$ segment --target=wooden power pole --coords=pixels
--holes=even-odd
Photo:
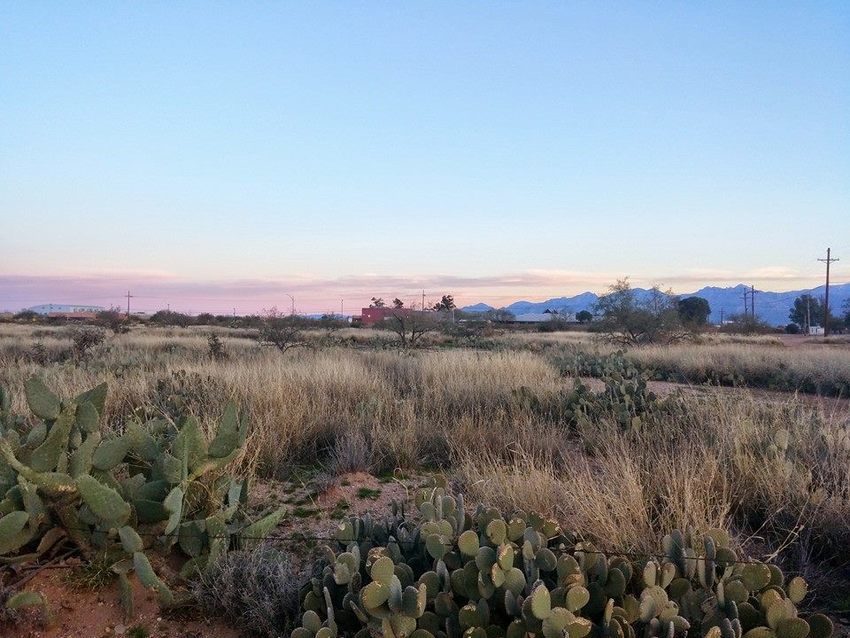
[[[754,285],[751,285],[751,314],[754,321],[755,321],[756,316],[755,309],[755,296],[757,292],[754,287]]]
[[[831,258],[831,250],[828,246],[827,251],[826,259],[818,259],[818,261],[826,263],[826,277],[825,288],[824,311],[824,336],[829,336],[829,285],[830,263],[839,261],[839,258]]]

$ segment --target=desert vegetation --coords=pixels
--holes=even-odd
[[[850,584],[841,551],[850,541],[850,410],[843,398],[850,378],[850,351],[839,343],[787,347],[776,337],[700,336],[682,343],[627,348],[587,332],[519,332],[433,327],[411,348],[393,331],[302,325],[277,317],[265,326],[135,326],[128,331],[98,327],[100,338],[77,347],[82,328],[0,325],[0,387],[4,388],[3,530],[8,525],[17,543],[3,545],[3,555],[38,562],[71,552],[85,562],[106,553],[128,610],[126,578],[154,588],[160,601],[249,626],[265,635],[352,635],[363,630],[386,635],[492,634],[595,635],[736,635],[794,637],[829,635],[830,619],[847,607]],[[410,478],[409,499],[390,508],[375,489],[355,483],[365,475]],[[297,556],[277,540],[307,521],[312,525]],[[353,481],[351,496],[375,508],[357,516],[333,493]],[[19,601],[48,606],[33,587],[7,591]],[[306,500],[286,503],[284,484],[308,485]],[[61,499],[42,473],[71,476]],[[43,509],[34,516],[23,496],[35,493]],[[64,514],[69,507],[85,518],[79,531]],[[251,605],[238,597],[241,582],[256,594]],[[808,400],[803,393],[835,396],[831,403]],[[158,490],[140,510],[138,493],[153,490]],[[163,459],[176,459],[176,475],[166,474]],[[184,574],[160,567],[177,559]],[[767,395],[749,392],[750,387],[783,390]],[[333,500],[321,517],[322,494]],[[213,533],[221,520],[227,533]]]

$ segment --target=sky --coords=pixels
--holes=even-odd
[[[822,284],[825,247],[834,248],[833,280],[850,281],[850,2],[179,2],[49,2],[10,0],[0,4],[0,309],[17,309],[38,303],[125,304],[130,289],[134,308],[248,313],[275,306],[306,312],[355,311],[374,295],[411,301],[452,293],[462,303],[503,304],[597,290],[626,275],[637,285],[661,284],[685,293],[706,285],[751,284],[774,291]]]

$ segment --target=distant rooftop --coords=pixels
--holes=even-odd
[[[78,304],[40,304],[27,309],[40,315],[47,315],[51,313],[63,313],[98,312],[105,309],[101,306]]]

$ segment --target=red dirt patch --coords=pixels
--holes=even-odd
[[[72,587],[67,580],[67,569],[45,569],[28,582],[25,589],[42,593],[47,599],[54,620],[52,626],[43,629],[40,620],[40,612],[33,610],[23,613],[19,622],[13,626],[0,627],[0,635],[4,638],[94,638],[127,636],[133,627],[143,627],[151,638],[237,638],[241,633],[216,619],[208,621],[195,619],[171,618],[162,614],[154,593],[145,589],[135,578],[131,577],[134,592],[135,614],[129,624],[124,622],[117,581],[99,590],[89,590]]]

